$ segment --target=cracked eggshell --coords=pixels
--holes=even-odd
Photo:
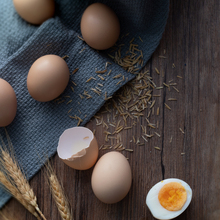
[[[94,165],[97,160],[98,156],[98,150],[99,152],[97,141],[93,133],[90,129],[83,127],[74,127],[64,131],[62,135],[60,136],[57,150],[59,158],[67,165],[71,167],[72,168],[79,170],[85,170],[90,168]]]

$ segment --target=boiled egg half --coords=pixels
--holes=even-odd
[[[192,197],[192,191],[189,185],[185,182],[179,179],[173,178],[169,178],[171,179],[166,179],[158,183],[151,188],[147,195],[146,199],[146,203],[154,218],[162,220],[169,220],[174,218],[180,215],[189,205],[191,201]]]

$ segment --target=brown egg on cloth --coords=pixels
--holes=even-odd
[[[69,74],[69,69],[65,61],[60,57],[56,55],[46,55],[39,58],[33,63],[29,71],[27,78],[27,87],[30,94],[34,99],[38,101],[45,102],[50,101],[56,98],[63,93],[63,92],[68,84],[70,72]]]
[[[120,32],[120,24],[118,18],[111,8],[101,3],[95,3],[87,7],[87,8],[82,15],[80,27],[81,27],[81,31],[83,38],[88,45],[95,49],[100,50],[104,50],[109,48],[113,46],[116,42],[119,36]]]
[[[97,160],[98,156],[98,151],[99,151],[97,142],[95,137],[92,131],[89,129],[85,127],[74,127],[64,131],[62,135],[60,136],[58,145],[57,150],[59,158],[66,164],[72,168],[79,170],[85,170],[90,168],[94,165]]]
[[[41,24],[48,19],[52,17],[53,17],[55,10],[55,5],[54,0],[13,0],[14,6],[17,12],[22,18],[28,22],[36,25],[40,25]]]
[[[0,127],[4,127],[10,124],[14,119],[16,115],[17,107],[17,102],[16,95],[12,87],[8,82],[3,79],[0,78]]]
[[[130,166],[125,156],[118,152],[113,151],[105,154],[99,159],[95,166],[92,174],[91,183],[93,191],[97,198],[103,202],[109,204],[116,203],[123,199],[126,196],[130,189],[132,181],[132,175]]]

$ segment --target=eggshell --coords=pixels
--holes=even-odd
[[[52,17],[53,17],[55,10],[55,5],[54,0],[13,0],[14,6],[18,14],[26,21],[36,25],[42,24],[43,22]]]
[[[50,101],[58,97],[65,89],[68,83],[70,72],[69,74],[69,69],[65,61],[60,57],[56,55],[45,55],[36,60],[31,67],[28,74],[27,79],[27,87],[30,94],[34,99],[38,101],[45,102]]]
[[[60,136],[57,150],[59,158],[63,160],[63,162],[72,168],[79,170],[85,170],[90,168],[94,165],[97,160],[98,156],[98,146],[97,141],[92,131],[87,128],[83,127],[74,127],[64,131],[62,135]]]
[[[126,196],[130,189],[132,181],[132,175],[130,166],[125,156],[118,152],[113,151],[105,154],[100,158],[95,166],[92,174],[91,183],[93,191],[97,198],[103,202],[108,204],[120,202],[118,201],[122,200]]]
[[[111,8],[101,3],[95,3],[86,8],[82,16],[80,27],[81,27],[81,32],[84,39],[88,45],[95,49],[102,50],[108,49],[109,48],[113,46],[116,42],[119,36],[120,32],[120,24],[118,18]]]
[[[16,115],[17,107],[17,102],[16,95],[12,87],[8,82],[3,79],[0,78],[0,127],[4,127],[10,124],[14,119]]]
[[[191,201],[192,197],[192,190],[188,184],[182,180],[175,178],[170,178],[162,181],[161,181],[152,187],[148,193],[146,199],[146,203],[154,218],[161,220],[169,220],[175,218],[185,211],[185,210],[189,205]],[[174,182],[179,183],[184,187],[187,193],[187,199],[181,210],[175,211],[170,211],[166,209],[161,205],[159,201],[158,196],[160,189],[166,184],[171,182]]]

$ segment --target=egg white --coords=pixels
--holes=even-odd
[[[169,178],[158,183],[151,188],[147,195],[146,199],[146,203],[154,218],[161,220],[169,220],[174,218],[180,215],[189,205],[191,201],[192,197],[192,190],[189,185],[185,182],[179,179],[175,178]],[[170,211],[166,209],[161,205],[159,201],[158,196],[160,189],[166,184],[171,182],[174,182],[181,183],[186,190],[187,194],[187,199],[184,205],[181,210],[175,211]]]

